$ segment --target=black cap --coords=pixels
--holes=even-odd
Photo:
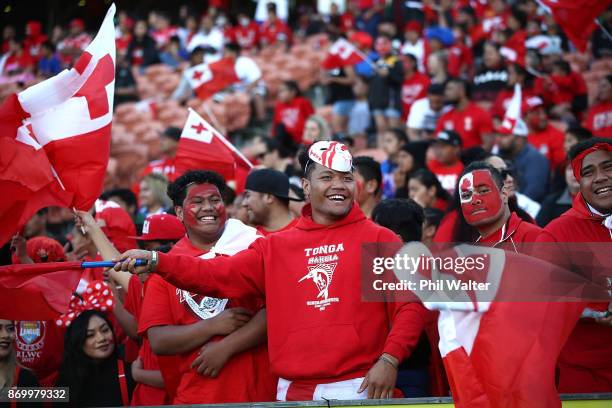
[[[181,136],[182,131],[180,128],[171,126],[169,127],[168,127],[163,131],[162,136],[167,137],[178,142]]]
[[[433,141],[434,143],[437,142],[448,144],[454,146],[461,147],[462,143],[460,135],[456,132],[449,130],[443,130],[438,133]]]
[[[435,83],[434,83],[429,86],[428,90],[428,94],[433,95],[438,95],[443,96],[445,91],[445,88],[443,84]]]
[[[271,194],[277,197],[296,201],[300,201],[289,197],[289,178],[282,172],[272,169],[265,168],[252,171],[247,177],[246,182],[245,189],[261,193],[266,193]]]

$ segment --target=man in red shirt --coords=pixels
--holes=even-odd
[[[267,20],[260,26],[260,41],[263,46],[275,44],[279,39],[287,43],[291,43],[291,31],[288,25],[287,25],[277,17],[276,3],[267,3]]]
[[[612,136],[612,74],[601,79],[598,85],[597,103],[589,109],[588,113],[583,125],[592,132],[594,136],[601,137],[608,137]]]
[[[266,321],[262,298],[257,296],[230,296],[226,299],[210,297],[208,291],[198,291],[199,294],[179,289],[154,275],[148,281],[137,332],[148,338],[152,349],[158,356],[163,377],[174,404],[214,403],[269,401],[274,399],[274,381],[270,375],[265,340]],[[184,223],[187,234],[172,249],[169,253],[204,258],[227,257],[247,248],[253,241],[260,237],[255,230],[234,219],[227,220],[221,193],[226,187],[222,178],[216,173],[207,171],[189,171],[169,185],[168,192],[174,203],[177,216]]]
[[[436,129],[436,133],[442,130],[453,130],[461,136],[462,144],[465,149],[477,146],[481,146],[486,150],[490,150],[493,144],[493,126],[490,114],[469,99],[469,85],[465,80],[458,78],[453,78],[446,84],[445,93],[446,100],[453,105],[452,109],[441,116],[438,120]]]
[[[466,168],[459,182],[459,191],[462,214],[468,225],[477,229],[480,235],[476,242],[482,244],[517,252],[520,248],[518,244],[526,242],[535,242],[541,230],[538,226],[525,222],[515,213],[510,211],[508,204],[508,196],[504,184],[504,179],[499,171],[492,166],[484,162],[474,162]]]
[[[574,146],[569,153],[574,174],[580,185],[580,192],[575,196],[571,209],[547,225],[538,238],[538,242],[553,242],[559,247],[555,254],[555,260],[567,268],[589,276],[601,265],[604,269],[610,265],[604,257],[606,252],[601,244],[591,247],[595,243],[612,243],[612,152],[612,138],[590,138]],[[599,309],[599,318],[589,317],[584,313],[565,345],[557,364],[559,371],[558,388],[561,393],[591,393],[612,391],[612,326],[612,317],[603,317],[606,310],[610,310],[610,303],[588,304],[588,309]]]
[[[152,271],[183,288],[223,296],[265,296],[268,320],[268,341],[272,372],[280,377],[277,389],[277,400],[384,398],[392,396],[395,385],[398,365],[415,347],[425,324],[427,313],[422,305],[416,303],[382,302],[363,302],[361,298],[361,280],[359,275],[362,245],[367,242],[401,243],[394,233],[367,220],[354,200],[355,188],[351,156],[347,147],[337,142],[317,142],[310,147],[303,182],[305,194],[311,201],[303,209],[302,216],[294,228],[255,241],[249,249],[229,258],[218,258],[205,261],[194,258],[142,251],[127,251],[114,268],[141,272]],[[135,259],[148,259],[154,268],[135,267]]]
[[[543,155],[547,158],[553,171],[560,170],[565,162],[566,156],[564,145],[565,136],[562,132],[550,124],[544,107],[543,101],[536,96],[526,98],[523,104],[523,111],[528,129],[528,142],[532,145]]]
[[[180,128],[170,126],[164,130],[164,132],[160,134],[160,152],[162,156],[160,159],[151,161],[142,171],[136,181],[132,186],[132,190],[137,197],[139,195],[140,185],[140,181],[149,174],[155,173],[164,175],[169,181],[173,181],[177,175],[175,169],[175,157],[182,131]]]
[[[457,181],[464,168],[463,164],[460,159],[460,154],[462,145],[461,138],[457,132],[450,131],[442,131],[437,134],[431,145],[435,157],[427,162],[427,166],[437,177],[443,188],[453,195],[457,184]]]
[[[427,95],[427,90],[430,84],[430,80],[428,76],[418,71],[416,56],[410,54],[406,54],[402,56],[404,71],[404,81],[401,90],[401,95],[403,107],[402,120],[405,122],[409,114],[412,104],[417,100],[423,98]]]
[[[289,201],[294,199],[289,197],[289,179],[285,174],[273,169],[265,169],[253,170],[248,176],[246,180],[244,200],[242,204],[247,210],[249,220],[249,224],[255,226],[258,232],[264,236],[274,233],[284,231],[294,227],[297,222],[297,218],[294,218],[289,209]]]

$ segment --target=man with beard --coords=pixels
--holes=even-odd
[[[490,165],[484,162],[473,162],[465,169],[459,181],[459,193],[462,214],[467,224],[477,229],[480,235],[476,242],[482,244],[506,249],[519,252],[520,248],[518,244],[525,242],[534,242],[540,232],[540,228],[533,224],[524,221],[515,213],[510,211],[508,204],[508,194],[504,186],[504,180],[500,172]]]
[[[552,254],[556,261],[570,269],[589,276],[596,270],[608,267],[608,262],[600,257],[607,256],[602,244],[593,247],[592,243],[612,243],[612,157],[612,138],[592,138],[579,143],[572,148],[569,155],[574,174],[580,185],[580,192],[573,198],[572,208],[546,226],[538,239],[539,242],[554,242],[559,248]],[[612,326],[612,317],[605,313],[610,310],[610,305],[606,303],[588,304],[587,310],[594,313],[584,313],[567,342],[558,360],[559,377],[558,388],[561,393],[577,393],[608,392],[612,391]],[[594,251],[590,256],[587,250]]]
[[[383,243],[399,244],[400,240],[394,233],[369,221],[354,201],[355,183],[351,156],[347,147],[337,142],[322,141],[313,144],[309,150],[303,181],[304,191],[310,202],[303,209],[302,216],[294,228],[255,241],[249,249],[231,257],[207,260],[143,251],[127,251],[117,262],[115,269],[141,273],[151,271],[185,289],[220,296],[265,296],[268,321],[268,342],[272,372],[280,377],[276,396],[278,400],[389,398],[394,394],[398,364],[410,355],[419,339],[427,318],[427,311],[419,303],[379,302],[362,302],[360,271],[362,244],[379,243],[378,255],[385,250]],[[149,267],[135,267],[136,259],[147,259]]]
[[[297,218],[294,218],[289,209],[289,201],[294,199],[289,197],[289,179],[285,174],[273,169],[261,169],[250,172],[246,180],[244,201],[241,203],[247,210],[249,220],[249,224],[255,226],[260,234],[266,236],[272,233],[286,230],[291,228],[297,223]]]
[[[213,403],[271,401],[274,397],[274,382],[269,372],[267,352],[265,346],[266,321],[262,298],[254,294],[247,296],[230,296],[226,299],[210,297],[209,291],[196,291],[200,294],[178,289],[157,276],[152,274],[147,283],[145,297],[138,325],[139,334],[147,336],[153,352],[159,356],[159,362],[166,387],[175,404]],[[216,173],[208,171],[189,171],[168,186],[168,194],[173,201],[176,214],[185,226],[186,236],[176,243],[169,253],[195,258],[228,257],[246,248],[259,237],[254,229],[234,219],[227,220],[225,207],[220,193],[226,188],[223,178]],[[199,355],[205,361],[194,362]]]
[[[493,140],[492,136],[493,126],[491,117],[489,113],[470,100],[469,87],[469,83],[463,79],[457,78],[453,78],[446,83],[445,92],[446,102],[452,104],[453,108],[449,111],[445,113],[439,118],[435,132],[436,134],[443,130],[452,130],[458,133],[461,137],[463,148],[468,149],[475,146],[481,146],[486,150],[490,150],[493,144]]]
[[[519,192],[536,201],[541,201],[547,193],[550,169],[548,159],[527,142],[528,129],[525,123],[519,118],[512,121],[504,120],[503,124],[497,130],[497,144],[499,148],[499,153],[502,158],[513,161],[517,173]]]

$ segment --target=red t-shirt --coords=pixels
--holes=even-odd
[[[230,30],[230,38],[235,42],[239,44],[241,48],[249,50],[258,47],[260,35],[259,30],[259,26],[254,22],[252,21],[245,27],[241,25],[237,25]]]
[[[290,43],[291,41],[291,31],[289,27],[281,20],[277,19],[272,23],[268,21],[264,22],[261,26],[260,31],[260,40],[262,45],[266,45],[273,44],[277,41],[279,34],[284,34],[286,37],[286,41]]]
[[[564,146],[564,134],[549,123],[546,128],[539,132],[530,132],[528,136],[528,142],[546,156],[550,164],[552,170],[557,169],[565,163],[566,157]]]
[[[460,175],[464,168],[463,163],[458,159],[454,164],[450,165],[446,165],[434,159],[427,162],[427,167],[436,175],[442,186],[446,190],[452,195],[453,195],[456,186]]]
[[[612,101],[598,104],[590,108],[588,112],[587,117],[584,122],[584,127],[588,129],[597,137],[612,137]]]
[[[178,375],[178,386],[173,404],[219,403],[269,401],[274,399],[276,385],[270,373],[267,346],[261,346],[234,356],[228,361],[216,378],[202,376],[190,367],[200,351],[200,346],[187,353],[176,356],[178,364],[170,375]],[[139,331],[144,337],[148,328],[166,325],[190,325],[204,319],[216,316],[226,308],[243,307],[255,312],[263,307],[263,299],[254,297],[237,299],[220,299],[194,294],[180,290],[166,282],[157,275],[152,275],[148,282],[145,299],[139,322]],[[201,256],[207,252],[193,246],[186,236],[171,249],[170,253],[176,255]],[[160,364],[165,380],[169,370],[160,357]],[[222,336],[216,336],[211,341],[218,341]]]
[[[138,382],[132,394],[131,406],[149,406],[164,405],[170,403],[165,388],[159,388]],[[130,279],[129,285],[124,304],[125,309],[139,322],[142,310],[142,306],[144,295],[144,288],[138,277],[134,275]],[[160,370],[157,357],[151,349],[148,338],[144,337],[140,348],[137,356],[141,358],[143,370]]]
[[[46,386],[51,386],[55,384],[62,359],[64,348],[64,336],[65,328],[61,328],[56,325],[54,321],[17,321],[15,324],[15,340],[16,356],[17,360],[20,365],[33,371],[41,385]]]
[[[436,133],[442,130],[453,130],[461,136],[464,149],[482,145],[482,135],[493,132],[493,126],[491,117],[489,113],[472,102],[469,102],[465,109],[461,111],[454,108],[442,115],[438,120],[436,128]]]
[[[259,233],[264,236],[266,236],[275,233],[288,230],[294,227],[297,223],[299,219],[300,218],[294,218],[291,222],[284,227],[278,230],[272,231],[268,231],[261,226],[257,226],[256,228]]]
[[[282,123],[294,141],[298,144],[302,142],[303,130],[306,119],[314,113],[314,109],[310,101],[303,97],[297,97],[287,103],[277,102],[275,108],[273,121],[274,125]]]
[[[20,55],[11,54],[6,60],[4,67],[3,73],[9,74],[23,71],[34,66],[35,62],[34,58],[27,52],[23,51]]]
[[[427,89],[430,84],[430,80],[428,76],[419,72],[415,72],[410,78],[406,78],[402,84],[401,93],[403,109],[403,114],[402,119],[405,121],[409,114],[411,106],[417,99],[421,99],[427,95]]]

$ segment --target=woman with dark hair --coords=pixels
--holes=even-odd
[[[412,174],[416,171],[424,167],[425,157],[426,151],[429,143],[420,141],[418,142],[410,142],[403,145],[396,156],[397,167],[394,171],[393,175],[396,188],[395,198],[408,198],[408,182]]]
[[[116,338],[111,323],[105,313],[95,310],[86,310],[77,317],[69,326],[65,334],[64,353],[57,386],[70,387],[70,403],[74,406],[124,406],[129,405],[134,384],[130,365],[119,358],[116,343]]]
[[[445,211],[451,199],[450,195],[442,186],[436,175],[427,169],[419,169],[410,176],[408,183],[408,196],[424,208],[437,208]]]

